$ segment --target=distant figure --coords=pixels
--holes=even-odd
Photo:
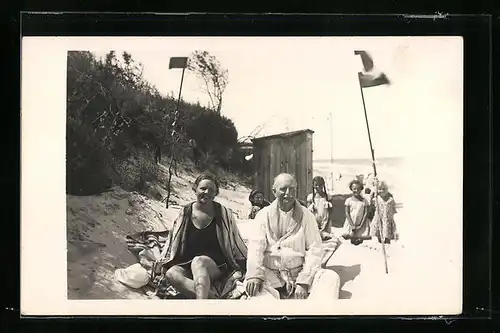
[[[190,139],[188,143],[192,151],[193,159],[194,162],[196,167],[200,166],[199,165],[200,153],[195,140],[194,139]]]
[[[270,202],[264,199],[264,193],[258,190],[252,190],[249,196],[249,200],[252,206],[248,218],[250,219],[254,219],[258,211],[259,211],[263,208],[270,205]]]
[[[363,185],[365,189],[370,189],[370,191],[373,191],[375,189],[375,185],[376,179],[373,173],[367,173],[367,174],[363,176]]]
[[[161,163],[161,150],[159,145],[157,144],[156,143],[155,148],[154,155],[155,163],[157,163],[157,164]]]
[[[363,186],[362,182],[356,179],[350,182],[349,187],[353,194],[353,195],[347,198],[345,202],[345,212],[346,218],[344,226],[344,233],[343,237],[346,239],[351,239],[351,244],[358,245],[363,242],[363,238],[369,237],[369,224],[367,220],[369,203],[362,195]]]
[[[396,227],[394,219],[394,216],[397,212],[393,196],[389,193],[387,184],[383,181],[378,186],[378,195],[374,199],[375,212],[371,226],[371,235],[377,238],[380,243],[390,244],[391,240],[396,239]]]
[[[355,177],[357,181],[358,181],[363,185],[365,182],[365,175],[363,174],[357,174]]]
[[[324,178],[320,176],[313,177],[313,189],[312,193],[307,196],[307,207],[314,215],[323,239],[330,238],[331,229],[330,212],[332,208],[331,197],[328,195]]]

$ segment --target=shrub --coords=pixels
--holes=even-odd
[[[112,183],[107,162],[107,154],[98,143],[95,137],[87,135],[84,127],[74,125],[74,121],[69,119],[67,129],[67,145],[66,168],[66,184],[68,193],[83,195],[102,192],[110,187]]]
[[[237,131],[232,121],[197,104],[191,104],[181,101],[179,112],[180,118],[173,128],[173,117],[177,102],[173,96],[162,96],[153,85],[144,80],[142,73],[142,65],[135,62],[131,55],[125,52],[119,57],[112,51],[107,54],[104,61],[97,60],[92,53],[84,51],[69,51],[68,55],[67,72],[67,192],[71,194],[90,194],[102,192],[114,184],[143,191],[146,183],[159,178],[160,174],[158,168],[153,159],[152,151],[158,146],[164,152],[169,152],[174,148],[179,159],[190,155],[189,140],[194,138],[205,157],[205,164],[218,164],[227,168],[235,168],[245,170],[245,166],[234,159],[234,155],[228,154],[236,145]],[[173,129],[178,135],[174,140],[170,134]]]

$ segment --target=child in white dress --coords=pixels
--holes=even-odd
[[[345,211],[346,219],[344,225],[344,233],[343,237],[346,239],[351,239],[351,243],[355,245],[360,245],[363,241],[363,239],[369,239],[369,225],[368,221],[369,203],[362,195],[363,185],[359,180],[354,180],[350,182],[349,187],[353,194],[345,200]]]

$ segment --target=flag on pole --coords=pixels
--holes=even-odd
[[[368,136],[372,158],[373,175],[377,178],[377,172],[376,168],[375,155],[372,143],[371,138],[363,92],[363,88],[372,87],[381,85],[390,84],[390,82],[384,73],[375,71],[373,61],[370,55],[365,51],[354,51],[355,56],[360,54],[364,69],[363,72],[358,72],[359,81],[362,100],[368,134]],[[382,252],[384,259],[385,272],[388,273],[387,259],[384,242],[381,243]],[[378,222],[380,230],[382,230],[382,222],[379,216]],[[378,193],[378,184],[375,182],[375,193]],[[379,201],[375,200],[376,207],[377,206]],[[378,207],[375,208],[378,210]]]
[[[186,68],[188,59],[187,57],[171,57],[170,60],[169,65],[169,69],[176,68]]]
[[[374,64],[373,60],[369,54],[365,51],[361,50],[357,50],[353,52],[356,55],[360,55],[363,65],[363,71],[358,73],[360,84],[362,88],[366,88],[388,84],[391,84],[385,73],[381,72],[377,72],[374,68]]]

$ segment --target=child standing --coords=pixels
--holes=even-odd
[[[313,177],[313,189],[312,193],[308,195],[307,200],[307,206],[310,211],[315,215],[317,224],[323,238],[327,238],[330,236],[331,230],[330,211],[332,207],[330,200],[331,198],[328,196],[324,178],[320,176]]]
[[[397,212],[394,198],[389,192],[388,186],[383,180],[378,186],[378,195],[374,198],[375,212],[373,220],[371,224],[371,235],[377,238],[379,242],[383,242],[386,244],[390,244],[391,240],[395,240],[396,228],[394,216]]]
[[[362,195],[363,185],[361,181],[357,180],[350,181],[349,187],[352,192],[352,196],[348,197],[345,202],[345,211],[346,219],[344,225],[344,233],[343,237],[346,239],[351,239],[351,244],[358,245],[363,242],[363,238],[369,237],[369,225],[368,221],[369,203]]]

